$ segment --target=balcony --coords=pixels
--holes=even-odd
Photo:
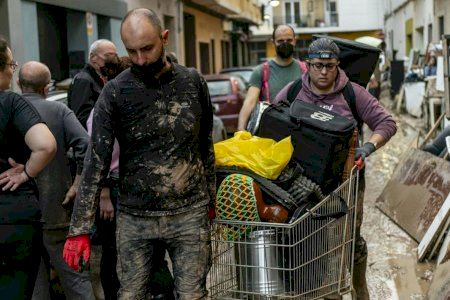
[[[339,14],[336,12],[326,12],[320,16],[320,15],[309,14],[299,15],[273,15],[273,22],[274,26],[284,24],[288,24],[295,28],[308,28],[313,29],[335,27],[339,27]]]
[[[261,21],[262,17],[261,16],[261,7],[253,0],[241,0],[240,3],[240,13],[226,16],[230,19],[244,23],[247,23],[251,25],[259,25]]]
[[[189,3],[196,4],[194,5],[200,6],[214,12],[225,16],[228,15],[240,14],[241,12],[241,5],[240,0],[188,0],[184,2],[189,5]]]

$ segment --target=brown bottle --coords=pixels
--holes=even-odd
[[[282,206],[275,204],[271,205],[267,205],[263,200],[262,193],[260,188],[258,184],[253,180],[253,187],[255,195],[258,213],[261,220],[265,222],[280,223],[285,223],[288,218],[288,210]]]

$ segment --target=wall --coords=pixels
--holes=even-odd
[[[213,38],[215,41],[215,68],[216,72],[220,71],[222,67],[221,41],[224,40],[228,41],[230,40],[227,34],[224,33],[222,26],[222,19],[213,16],[202,12],[193,8],[185,6],[184,9],[185,12],[195,16],[196,38],[197,68],[200,69],[200,50],[199,42],[210,43]],[[212,71],[212,66],[210,66],[210,67]]]
[[[401,1],[396,1],[397,8],[399,4],[404,3],[406,4],[399,10],[394,13],[390,14],[388,10],[385,14],[389,16],[385,21],[386,42],[387,46],[386,50],[388,58],[392,59],[392,53],[393,49],[397,50],[397,54],[396,59],[403,59],[410,54],[406,52],[406,35],[405,24],[408,19],[414,19],[415,13],[414,7],[414,2]],[[394,0],[393,0],[392,5],[392,9],[394,6]]]
[[[72,10],[67,10],[67,22],[68,38],[68,51],[85,51],[85,57],[86,63],[88,60],[88,53],[89,45],[87,36],[86,17],[86,13],[84,12]]]
[[[433,27],[433,41],[438,42],[441,38],[439,35],[439,25],[438,20],[440,16],[444,16],[444,33],[446,34],[450,34],[450,1],[446,0],[436,0],[434,1],[435,9],[435,15]]]
[[[180,62],[180,63],[184,63],[183,37],[182,35],[183,31],[182,24],[182,7],[181,0],[127,0],[128,6],[128,11],[137,8],[147,8],[151,9],[157,13],[165,29],[169,29],[169,43],[166,50],[175,52]],[[164,24],[165,16],[169,16],[173,18],[173,24],[172,28],[168,28],[167,24]]]
[[[23,38],[27,45],[24,49],[24,62],[33,60],[38,61],[40,60],[38,28],[37,13],[36,3],[32,2],[22,1],[21,4],[22,11],[23,33]]]
[[[127,55],[127,53],[125,48],[121,39],[120,32],[121,19],[112,18],[110,19],[111,33],[111,41],[116,45],[117,51],[119,56],[123,56]]]
[[[339,29],[342,31],[355,31],[368,30],[383,29],[383,2],[379,0],[340,0],[337,2],[339,17]]]

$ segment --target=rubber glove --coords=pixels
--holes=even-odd
[[[366,142],[362,147],[358,148],[356,148],[355,153],[355,158],[356,164],[360,170],[364,165],[364,162],[366,158],[376,151],[376,148],[374,144],[370,142]]]
[[[85,266],[88,262],[90,258],[91,251],[90,238],[88,234],[76,236],[68,237],[65,243],[63,253],[63,257],[66,262],[70,267],[76,271],[82,272]]]

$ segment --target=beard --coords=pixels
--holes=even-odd
[[[131,67],[131,71],[136,75],[142,79],[153,78],[165,67],[165,52],[163,46],[161,46],[161,49],[159,57],[153,62],[149,63],[145,63],[144,65],[138,65],[133,63]]]

